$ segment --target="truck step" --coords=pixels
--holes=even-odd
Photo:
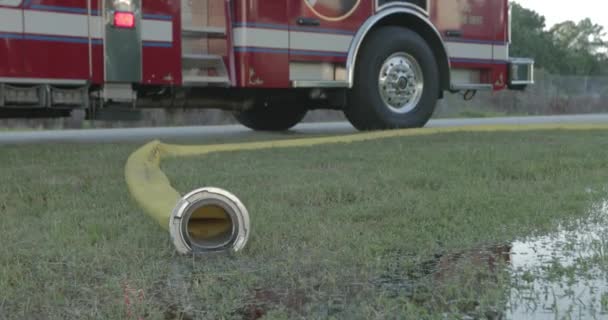
[[[182,55],[182,60],[185,61],[199,62],[202,61],[222,61],[222,57],[220,55],[208,54],[197,54],[187,53]]]
[[[212,76],[190,75],[184,75],[182,81],[184,86],[195,86],[218,85],[230,85],[230,79],[226,76]]]
[[[183,84],[190,86],[223,85],[230,84],[228,73],[223,57],[219,55],[207,54],[183,54],[182,58],[183,78]]]
[[[184,69],[197,68],[209,68],[224,69],[225,67],[223,57],[219,55],[209,54],[195,54],[187,53],[182,55],[182,65]]]
[[[226,34],[226,29],[221,27],[199,26],[186,26],[182,27],[182,37],[191,38],[225,38]]]
[[[182,17],[181,21],[182,47],[182,85],[194,87],[219,86],[228,86],[233,83],[228,71],[227,61],[230,56],[230,45],[226,42],[229,37],[231,22],[226,13],[227,0],[181,0],[181,11]]]

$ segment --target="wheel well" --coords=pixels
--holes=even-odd
[[[448,56],[442,41],[435,30],[429,25],[416,16],[406,13],[394,13],[383,18],[374,25],[370,32],[384,26],[400,26],[405,27],[416,32],[426,40],[434,53],[439,68],[440,78],[440,89],[439,96],[442,97],[443,91],[450,89],[450,68]]]

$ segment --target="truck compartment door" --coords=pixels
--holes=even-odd
[[[502,48],[497,42],[498,25],[504,22],[500,6],[505,0],[436,0],[431,3],[431,12],[432,18],[444,39],[452,66],[451,79],[453,89],[476,89],[491,90],[496,76],[496,58],[501,58],[496,50]]]
[[[432,5],[432,14],[437,27],[442,34],[447,46],[451,60],[455,62],[473,62],[488,63],[493,61],[493,45],[495,41],[496,26],[494,21],[496,17],[494,3],[501,0],[436,0]]]
[[[104,55],[105,77],[105,82],[132,83],[136,83],[141,82],[142,76],[142,37],[141,0],[104,0]]]
[[[375,2],[371,0],[297,0],[299,1],[288,1],[290,73],[290,80],[296,83],[310,82],[312,86],[317,85],[321,86],[328,82],[344,82],[346,78],[344,66],[354,36],[361,26],[372,13]]]

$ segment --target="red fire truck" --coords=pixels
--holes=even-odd
[[[533,83],[533,59],[509,57],[510,31],[510,13],[508,0],[131,0],[0,0],[0,117],[44,117],[69,116],[73,110],[84,109],[89,118],[143,108],[218,108],[232,111],[239,123],[256,130],[286,130],[300,122],[309,109],[342,109],[350,122],[360,130],[420,127],[425,125],[445,92],[473,93],[479,90],[521,90]]]

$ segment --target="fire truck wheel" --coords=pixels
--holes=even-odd
[[[305,117],[307,110],[302,108],[283,106],[271,106],[257,106],[254,108],[246,111],[236,112],[235,111],[234,116],[239,123],[253,130],[260,131],[286,131],[298,124]]]
[[[434,111],[438,98],[439,86],[439,71],[432,51],[424,39],[416,33],[406,28],[389,26],[374,31],[360,50],[358,61],[356,67],[353,88],[349,92],[349,102],[345,109],[345,114],[349,121],[359,130],[375,130],[422,127],[427,123]]]

